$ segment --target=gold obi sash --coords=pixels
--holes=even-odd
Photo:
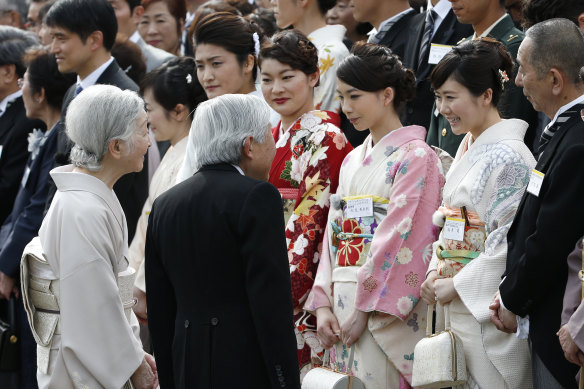
[[[362,266],[366,261],[375,231],[379,224],[386,217],[389,200],[378,196],[367,195],[357,196],[351,196],[340,198],[340,196],[335,195],[331,196],[331,206],[338,210],[342,210],[343,216],[335,219],[330,222],[330,227],[332,231],[332,253],[336,256],[337,267],[354,266]],[[347,205],[349,201],[354,200],[366,199],[371,197],[373,205],[373,215],[352,218],[346,217]]]
[[[21,287],[24,306],[34,338],[37,344],[37,368],[44,374],[48,374],[51,347],[53,342],[54,335],[60,335],[60,281],[53,272],[44,255],[39,237],[35,237],[24,249],[21,261]],[[135,270],[129,266],[125,271],[118,273],[118,283],[119,293],[127,320],[130,322],[133,307],[136,302],[133,296],[133,287],[135,276]]]
[[[442,243],[436,248],[436,252],[438,259],[437,269],[439,277],[452,277],[458,273],[462,268],[480,255],[484,251],[484,247],[486,236],[485,224],[480,219],[477,213],[466,210],[466,206],[457,209],[444,206],[439,208],[439,211],[443,213],[446,218],[457,218],[465,220],[465,225],[464,240],[460,241],[442,237]]]

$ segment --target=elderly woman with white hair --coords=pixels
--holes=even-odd
[[[156,369],[152,357],[144,353],[137,332],[137,320],[131,310],[132,300],[132,272],[125,257],[127,250],[127,228],[125,216],[113,190],[114,183],[126,173],[141,171],[150,142],[143,100],[134,92],[121,90],[113,86],[97,85],[86,89],[69,106],[66,121],[67,136],[75,143],[71,153],[72,164],[54,169],[50,173],[58,189],[39,232],[39,238],[32,241],[25,250],[22,263],[22,281],[25,306],[37,345],[37,377],[40,388],[120,388],[125,387],[148,388],[157,387]]]
[[[197,171],[192,177],[168,190],[155,200],[148,225],[146,249],[146,281],[148,296],[149,327],[162,388],[236,388],[240,389],[299,388],[299,376],[294,332],[292,325],[292,304],[281,198],[276,188],[266,181],[275,151],[275,144],[270,131],[268,106],[259,97],[240,94],[226,94],[202,103],[197,109],[192,125],[199,135],[192,140],[197,157]]]

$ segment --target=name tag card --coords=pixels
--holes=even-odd
[[[345,219],[346,218],[373,217],[373,198],[369,197],[369,198],[347,200],[346,205],[344,212]]]
[[[453,46],[448,45],[444,45],[432,43],[431,46],[429,56],[428,63],[434,65],[440,62],[445,55],[451,51]]]
[[[544,174],[540,172],[535,169],[533,169],[531,175],[529,183],[526,191],[538,197],[540,195],[539,194],[545,174]]]
[[[465,225],[465,220],[463,219],[453,218],[447,217],[443,229],[443,237],[447,239],[459,241],[464,241]]]

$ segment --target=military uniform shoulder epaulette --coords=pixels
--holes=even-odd
[[[515,34],[510,34],[507,40],[505,41],[508,43],[509,43],[516,39],[520,38],[520,36]]]

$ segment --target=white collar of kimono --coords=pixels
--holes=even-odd
[[[346,28],[342,25],[327,25],[312,32],[308,35],[309,40],[316,42],[328,42],[332,40],[337,40],[341,41],[344,37],[346,32]]]

